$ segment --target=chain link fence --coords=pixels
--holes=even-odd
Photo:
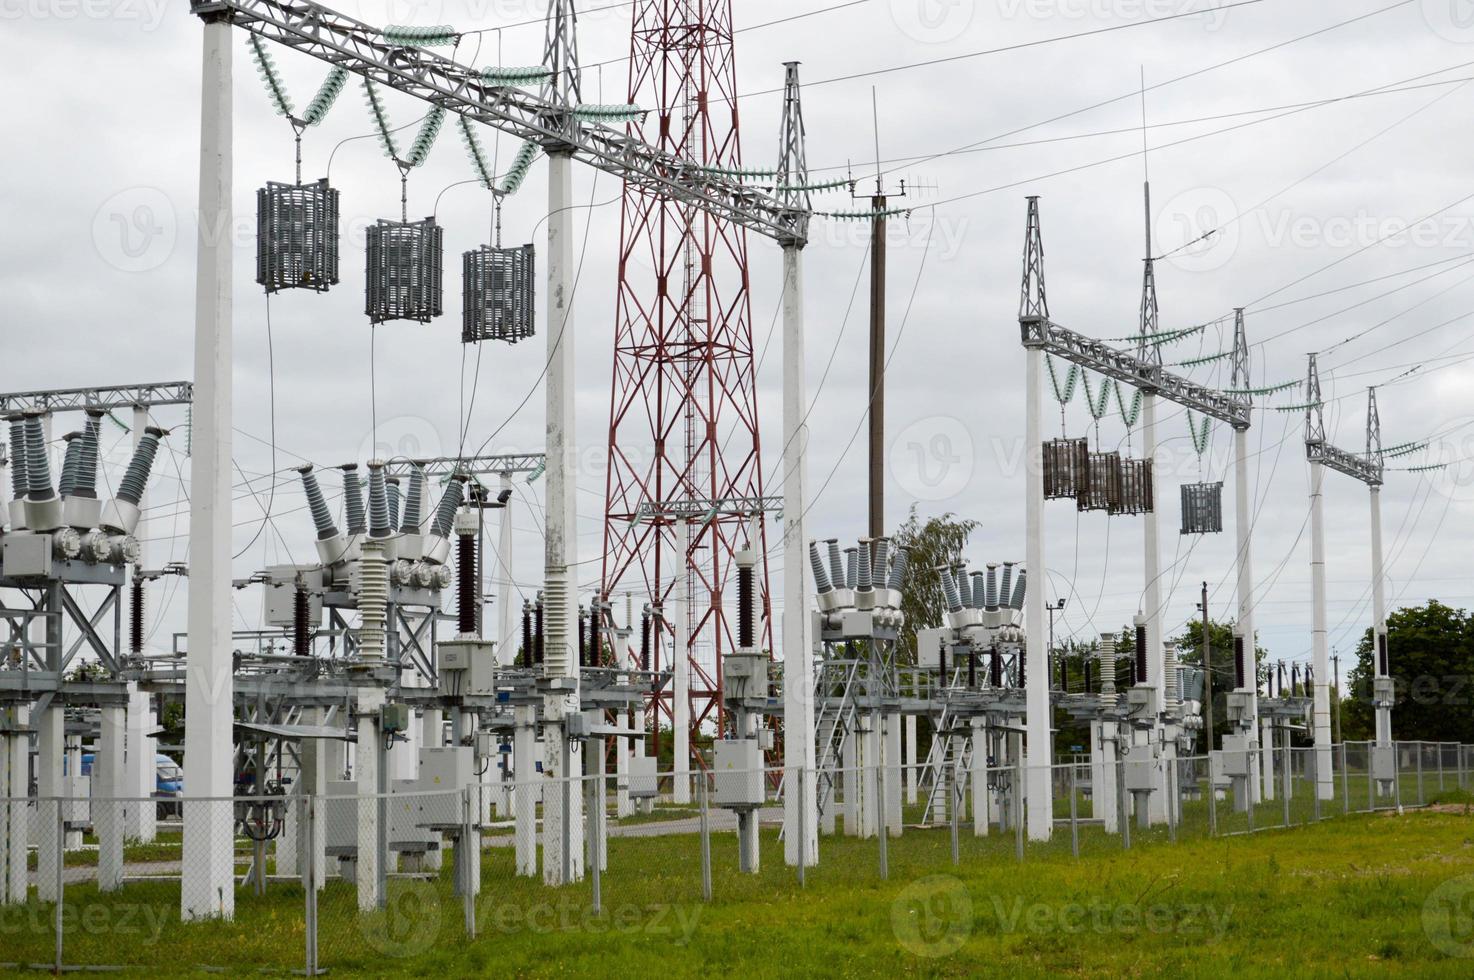
[[[382,972],[436,950],[458,947],[458,966],[495,968],[497,951],[564,933],[623,933],[675,944],[688,943],[710,902],[764,901],[821,885],[893,878],[912,880],[971,863],[1097,857],[1133,848],[1296,827],[1357,813],[1421,806],[1470,787],[1474,746],[1403,742],[1391,753],[1396,772],[1380,770],[1370,743],[1337,743],[1329,753],[1281,744],[1241,759],[1194,757],[1160,760],[1141,770],[1125,759],[1070,757],[1042,772],[980,754],[908,766],[845,765],[823,770],[725,770],[684,773],[627,772],[474,784],[457,790],[356,794],[351,783],[334,784],[327,794],[176,801],[59,797],[0,799],[0,963],[2,968],[172,967],[290,972]],[[230,915],[193,923],[181,916],[182,881],[191,862],[218,861],[223,851],[183,843],[186,820],[229,844],[231,893],[217,897]],[[790,795],[816,797],[822,815],[796,836],[818,835],[819,863],[796,862],[800,842],[785,840],[783,814]],[[1025,791],[1032,778],[1048,779],[1054,796],[1047,840],[1031,839]],[[127,837],[130,810],[158,808],[150,838]]]

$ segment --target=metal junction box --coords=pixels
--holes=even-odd
[[[1139,745],[1128,748],[1125,765],[1125,782],[1127,792],[1154,791],[1159,788],[1157,778],[1159,771],[1158,761],[1154,747],[1147,745]]]
[[[1397,750],[1395,745],[1374,745],[1372,747],[1372,775],[1375,780],[1391,782],[1397,780]]]
[[[429,792],[443,791],[458,792],[475,781],[474,762],[474,749],[468,746],[421,747],[419,755],[420,770],[419,775],[419,790]]]
[[[656,757],[634,755],[629,758],[628,772],[629,794],[631,798],[640,799],[656,798],[659,794]]]
[[[1252,744],[1249,736],[1234,734],[1225,734],[1222,741],[1223,747],[1218,756],[1221,760],[1222,776],[1230,778],[1241,778],[1250,776],[1250,754],[1252,750]]]
[[[3,574],[10,578],[37,577],[49,577],[52,572],[52,556],[53,544],[51,536],[47,534],[12,534],[5,535],[3,543]]]
[[[757,738],[718,740],[714,742],[714,762],[713,771],[714,787],[713,804],[720,807],[753,807],[762,805],[765,801],[763,763],[761,744]]]
[[[437,644],[438,664],[441,675],[441,693],[477,696],[494,695],[496,687],[496,668],[495,645],[492,641],[474,639],[441,641]]]
[[[1134,721],[1145,721],[1154,720],[1159,711],[1158,690],[1154,687],[1143,685],[1138,685],[1127,689],[1127,700],[1129,717]]]

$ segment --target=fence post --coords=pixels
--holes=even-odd
[[[1423,759],[1425,752],[1426,742],[1418,741],[1416,754],[1417,764],[1417,777],[1418,805],[1421,806],[1425,804],[1423,770],[1424,770]]]
[[[807,829],[806,820],[807,812],[805,790],[805,770],[800,766],[794,770],[795,781],[794,790],[797,794],[797,827],[798,837],[795,852],[797,856],[797,877],[800,888],[805,887],[807,855]]]
[[[55,887],[56,901],[54,910],[55,952],[54,966],[56,975],[60,976],[63,966],[63,908],[64,902],[65,812],[64,799],[57,797],[55,805],[56,809],[55,832]]]
[[[1438,771],[1438,782],[1440,793],[1445,789],[1445,773],[1443,745],[1446,743],[1435,743],[1437,751]]]
[[[1368,742],[1366,746],[1366,764],[1368,795],[1368,812],[1374,812],[1376,808],[1376,791],[1374,775],[1374,743]],[[1394,742],[1394,775],[1396,768],[1396,748]]]
[[[1116,763],[1118,826],[1122,839],[1123,849],[1129,850],[1131,845],[1130,824],[1130,806],[1126,791],[1125,768],[1125,760],[1119,753],[1119,738],[1118,741],[1118,756]]]
[[[958,776],[959,760],[954,757],[951,768],[949,791],[949,814],[952,862],[954,866],[960,866],[959,819],[959,808],[961,800],[961,785]],[[987,782],[986,761],[983,768],[983,780]],[[939,769],[937,778],[942,778],[943,774]]]
[[[1282,748],[1284,756],[1283,801],[1282,813],[1283,817],[1283,826],[1287,828],[1291,825],[1291,799],[1293,791],[1293,752],[1290,742],[1290,731],[1286,725],[1282,739]]]
[[[1261,779],[1257,785],[1251,785],[1248,790],[1247,794],[1246,813],[1246,828],[1248,833],[1252,834],[1255,828],[1254,817],[1256,804],[1255,802],[1256,792],[1262,792],[1262,761],[1261,764]]]
[[[1309,775],[1308,782],[1313,801],[1313,822],[1319,822],[1321,818],[1321,804],[1318,787],[1318,750],[1312,749],[1307,756],[1307,771]]]
[[[1207,768],[1206,790],[1205,794],[1208,805],[1208,822],[1210,838],[1217,835],[1216,788],[1212,774],[1211,759],[1211,753],[1204,756]],[[1248,789],[1249,807],[1252,811],[1253,786]],[[1252,828],[1252,818],[1250,818],[1250,825]]]
[[[314,844],[316,815],[314,795],[306,795],[303,799],[303,831],[307,842],[305,915],[306,919],[306,954],[304,968],[305,974],[310,977],[318,975],[317,921],[318,905],[318,893],[316,849]]]
[[[1079,859],[1079,842],[1077,804],[1077,763],[1072,759],[1069,765],[1070,813],[1072,856]]]
[[[597,916],[602,914],[601,877],[602,851],[602,827],[600,823],[603,811],[602,788],[599,784],[599,779],[596,775],[589,783],[587,807],[589,819],[586,823],[588,845],[586,849],[586,860],[591,868],[592,902],[593,913]]]
[[[700,791],[699,797],[700,809],[700,838],[702,889],[704,900],[709,902],[712,898],[712,886],[708,795],[707,780],[703,772],[698,780]]]
[[[1169,833],[1169,843],[1175,844],[1177,840],[1176,816],[1178,799],[1177,787],[1178,783],[1177,760],[1173,758],[1168,760],[1166,785],[1167,799],[1166,813]]]
[[[1394,761],[1394,805],[1396,810],[1400,813],[1402,809],[1401,796],[1401,786],[1400,743],[1393,741]]]
[[[878,761],[875,767],[875,776],[873,782],[875,789],[875,803],[872,809],[875,815],[877,834],[879,845],[879,872],[881,880],[888,880],[888,842],[886,804],[885,797],[884,766]]]
[[[1341,757],[1341,772],[1343,816],[1349,814],[1349,780],[1348,763],[1346,743],[1344,741],[1340,743]]]
[[[1017,861],[1024,861],[1025,839],[1024,819],[1025,815],[1025,805],[1023,797],[1026,776],[1025,771],[1022,741],[1018,736],[1014,736],[1015,754],[1015,765],[1014,784],[1012,789],[1015,830],[1015,847]]]

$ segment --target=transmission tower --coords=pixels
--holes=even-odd
[[[603,589],[607,595],[641,577],[657,613],[653,667],[673,669],[676,682],[652,704],[657,740],[660,723],[669,723],[675,733],[677,771],[690,761],[689,733],[722,716],[720,658],[735,646],[735,628],[723,603],[735,552],[745,547],[752,513],[762,514],[762,480],[748,281],[748,247],[745,229],[681,202],[626,183],[623,199],[606,499]],[[634,5],[628,101],[654,109],[643,121],[630,124],[631,134],[715,172],[742,175],[731,0],[645,0]],[[762,649],[772,649],[764,521],[757,527]],[[692,501],[706,502],[698,517],[691,517]]]

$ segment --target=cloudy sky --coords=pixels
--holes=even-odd
[[[890,238],[887,519],[952,512],[980,521],[969,555],[974,562],[1022,559],[1024,396],[1016,320],[1025,195],[1040,194],[1053,318],[1094,337],[1121,338],[1136,330],[1143,245],[1142,78],[1163,327],[1209,326],[1164,350],[1171,363],[1225,350],[1234,307],[1247,306],[1256,386],[1303,377],[1307,351],[1321,351],[1328,429],[1339,446],[1362,449],[1367,385],[1379,384],[1385,445],[1433,440],[1391,467],[1450,461],[1439,473],[1390,472],[1382,497],[1392,602],[1474,601],[1459,540],[1474,518],[1474,336],[1474,210],[1461,131],[1474,101],[1474,21],[1468,0],[1257,0],[735,0],[744,159],[755,168],[774,163],[783,60],[802,60],[811,167],[824,177],[873,172],[872,89],[888,178],[917,188]],[[201,29],[182,0],[0,0],[0,54],[12,80],[0,116],[8,141],[0,257],[6,391],[179,379],[190,377]],[[362,226],[398,212],[396,169],[378,151],[356,81],[304,143],[306,178],[327,174],[343,195],[343,283],[327,295],[282,293],[268,304],[254,280],[254,188],[292,175],[291,131],[269,104],[239,35],[235,49],[235,574],[310,556],[313,534],[290,466],[369,458],[375,441],[407,456],[455,452],[461,440],[496,451],[541,449],[543,341],[466,351],[459,342],[458,253],[488,240],[492,198],[475,184],[451,126],[409,185],[411,215],[435,213],[446,230],[446,315],[428,325],[390,323],[372,333],[362,311]],[[865,525],[865,227],[821,219],[807,254],[808,383],[813,400],[811,535],[857,537]],[[1310,648],[1308,485],[1300,413],[1258,411],[1251,437],[1257,627],[1273,658],[1307,659]],[[593,587],[600,552],[620,186],[584,168],[575,175],[581,262],[576,300],[579,550],[585,586]],[[1061,635],[1119,628],[1142,603],[1142,519],[1081,515],[1063,501],[1047,506],[1049,597],[1066,596]],[[1232,616],[1232,535],[1178,537],[1177,483],[1224,478],[1232,437],[1219,426],[1199,463],[1182,413],[1164,405],[1161,500],[1169,630],[1193,615],[1200,583],[1208,581],[1214,616]],[[468,32],[454,56],[479,65],[538,62],[543,0],[348,0],[344,11],[371,23],[449,24]],[[1370,620],[1368,494],[1358,483],[1328,474],[1326,514],[1331,643],[1345,652]],[[779,251],[769,241],[751,241],[752,312],[767,490],[780,493]],[[586,0],[580,37],[586,100],[623,102],[631,6]],[[149,512],[148,564],[187,557],[183,429],[162,458]],[[520,591],[532,592],[541,558],[541,483],[519,488],[514,556]],[[507,241],[542,241],[547,190],[541,163],[503,213]],[[182,590],[172,585],[152,603],[152,644],[165,648],[183,624]],[[325,67],[285,51],[277,61],[299,108],[311,98]],[[1098,427],[1101,444],[1142,446],[1114,411]],[[1097,437],[1079,393],[1064,415],[1068,433]],[[412,124],[424,110],[393,93],[385,98],[396,125]],[[260,596],[238,594],[239,626],[257,625]],[[1225,361],[1191,369],[1204,383],[1227,385]],[[516,146],[485,129],[504,162]],[[1048,404],[1044,430],[1059,431],[1058,408]],[[182,411],[162,409],[161,424],[183,423]],[[819,207],[854,207],[842,194]],[[1267,404],[1303,401],[1293,390]]]

